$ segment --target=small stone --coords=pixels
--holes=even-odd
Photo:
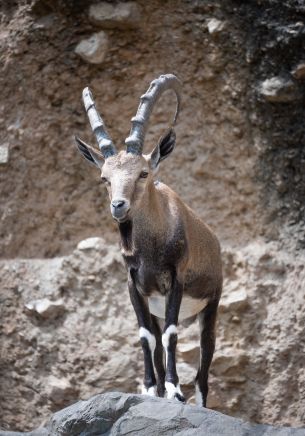
[[[207,406],[210,410],[211,409],[221,410],[223,403],[221,400],[221,399],[217,394],[217,393],[212,390],[209,390],[209,394],[207,400]]]
[[[298,80],[303,79],[305,79],[305,62],[300,62],[291,72],[292,76],[296,79]]]
[[[297,88],[294,82],[288,79],[286,79],[276,76],[278,77],[273,77],[262,82],[260,84],[258,87],[258,91],[261,96],[267,101],[272,102],[291,102],[301,97],[297,92]]]
[[[195,341],[197,342],[188,342],[184,344],[185,343],[178,342],[178,352],[184,362],[190,363],[194,364],[199,362],[200,354],[200,350],[199,341]]]
[[[58,378],[52,375],[47,379],[46,386],[46,393],[48,398],[54,403],[58,405],[62,405],[66,403],[69,398],[76,396],[76,392],[67,378]]]
[[[65,309],[64,303],[62,299],[55,301],[51,301],[48,299],[42,299],[38,300],[34,300],[24,305],[26,309],[29,314],[37,314],[46,319],[50,319],[55,318],[63,313]]]
[[[240,311],[246,308],[248,304],[248,299],[246,291],[243,289],[239,289],[241,290],[231,291],[227,295],[225,294],[223,295],[220,301],[219,307],[223,310],[234,311]]]
[[[102,238],[96,237],[91,237],[93,238],[88,238],[79,242],[77,246],[77,249],[81,251],[91,250],[93,249],[97,250],[103,247],[105,247],[105,242]]]
[[[122,28],[120,29],[136,27],[140,21],[140,12],[137,4],[133,2],[119,3],[116,6],[110,3],[102,2],[97,4],[90,6],[89,13],[89,18],[94,24],[98,24],[104,28]]]
[[[9,157],[9,144],[7,143],[3,143],[5,144],[0,145],[0,164],[4,164],[8,163]]]
[[[241,350],[227,349],[224,348],[216,352],[213,359],[212,366],[212,372],[217,376],[221,375],[228,374],[231,369],[234,374],[239,373],[237,374],[242,375],[243,370],[246,363],[247,363],[248,359],[247,355]]]
[[[208,20],[207,25],[208,30],[211,35],[215,35],[220,33],[224,28],[225,26],[225,22],[222,21],[215,18],[211,18],[213,19]]]
[[[181,385],[193,385],[194,381],[197,371],[197,367],[187,364],[189,363],[182,362],[178,362],[177,365],[177,371],[179,375],[179,381]]]
[[[105,32],[101,31],[102,32],[92,34],[88,39],[84,39],[77,45],[75,49],[75,53],[80,56],[84,60],[93,64],[99,64],[103,62],[106,56],[108,48],[108,37]]]
[[[234,127],[233,129],[233,133],[236,138],[241,139],[243,137],[244,133],[242,129],[238,127]]]

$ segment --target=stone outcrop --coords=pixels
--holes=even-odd
[[[43,299],[31,301],[25,304],[25,307],[29,314],[30,315],[37,315],[42,317],[46,319],[55,318],[60,315],[65,311],[65,307],[62,299],[54,301],[49,300],[48,298]]]
[[[89,9],[89,18],[93,23],[98,25],[103,28],[107,28],[111,29],[113,28],[126,29],[135,27],[139,25],[140,19],[140,11],[139,7],[136,2],[130,2],[114,4],[105,2],[101,2],[96,4],[91,5]]]
[[[87,38],[79,42],[75,48],[75,53],[80,56],[84,60],[93,64],[99,64],[103,62],[106,56],[109,44],[108,37],[106,33],[102,31],[93,34]]]
[[[258,90],[259,94],[269,102],[278,103],[285,103],[293,101],[301,98],[301,94],[299,93],[297,88],[295,84],[292,80],[279,77],[274,77],[267,79],[260,83]]]
[[[86,436],[103,435],[122,436],[126,435],[141,436],[154,436],[158,435],[171,436],[177,435],[186,436],[208,435],[215,436],[305,436],[305,429],[282,428],[265,425],[258,425],[246,423],[239,419],[233,418],[210,410],[192,406],[183,405],[176,401],[137,395],[110,392],[105,394],[97,395],[85,401],[81,401],[54,414],[45,426],[27,434],[31,436],[77,436],[81,435]],[[0,432],[0,436],[17,436],[25,433]]]

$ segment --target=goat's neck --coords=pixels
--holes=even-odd
[[[145,244],[145,240],[148,236],[156,237],[163,233],[164,235],[164,226],[166,222],[164,215],[164,211],[160,202],[159,194],[154,185],[154,183],[150,183],[147,187],[147,190],[144,195],[139,206],[138,206],[136,211],[134,211],[132,219],[126,223],[120,224],[121,241],[124,249],[129,251],[136,248],[138,244],[142,245]]]

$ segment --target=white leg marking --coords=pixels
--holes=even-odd
[[[146,328],[140,326],[139,333],[140,338],[146,338],[148,342],[150,350],[152,354],[153,355],[156,345],[156,340],[154,335],[149,332]]]
[[[170,399],[171,399],[175,398],[175,394],[178,394],[182,396],[183,398],[183,395],[181,391],[180,386],[178,383],[176,387],[173,383],[167,382],[165,382],[165,386],[167,394],[167,398]]]
[[[143,384],[142,386],[142,395],[157,396],[157,388],[156,386],[152,386],[147,389]]]
[[[196,404],[197,406],[201,406],[201,407],[203,406],[202,395],[198,385],[198,383],[196,383],[195,386],[195,398]]]
[[[169,326],[163,334],[162,337],[162,342],[166,355],[166,364],[167,366],[168,354],[168,349],[170,336],[173,334],[177,334],[177,329],[176,325],[173,324]]]

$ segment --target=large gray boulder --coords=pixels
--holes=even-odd
[[[128,435],[143,436],[170,435],[193,436],[197,435],[230,436],[305,436],[305,428],[300,429],[282,428],[265,425],[257,425],[244,422],[239,419],[233,418],[211,410],[189,405],[184,405],[174,400],[114,392],[99,394],[85,401],[80,401],[54,414],[44,428],[27,434],[31,436],[45,435],[56,436],[93,436],[104,435],[119,436]],[[17,436],[23,433],[0,432],[0,436]]]

